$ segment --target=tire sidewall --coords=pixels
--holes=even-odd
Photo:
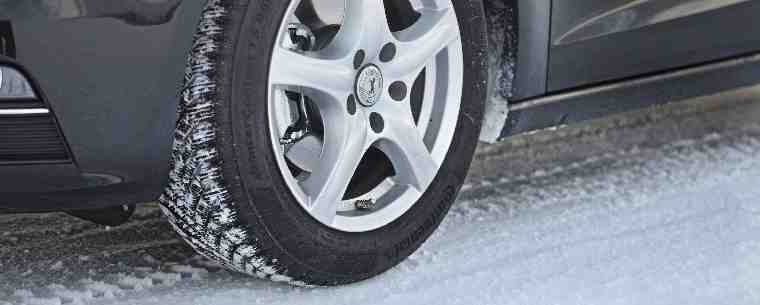
[[[290,1],[276,0],[236,0],[226,28],[226,44],[220,53],[220,69],[217,112],[218,118],[217,145],[223,161],[222,169],[241,221],[260,243],[260,251],[269,257],[277,258],[276,264],[287,270],[287,275],[313,284],[328,285],[347,283],[372,277],[397,264],[417,249],[439,225],[453,202],[466,176],[478,139],[486,90],[487,76],[487,61],[479,50],[485,50],[487,42],[482,4],[478,1],[453,1],[459,21],[463,40],[464,78],[463,99],[455,133],[449,152],[432,184],[413,207],[397,220],[377,230],[361,233],[350,233],[334,230],[313,219],[301,206],[292,194],[280,172],[271,144],[267,109],[269,68],[272,49],[281,23]]]

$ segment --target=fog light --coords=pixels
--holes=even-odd
[[[28,99],[36,99],[37,97],[28,79],[19,71],[11,67],[5,66],[0,66],[0,101],[5,100]]]

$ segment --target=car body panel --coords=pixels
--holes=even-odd
[[[37,172],[48,172],[43,165],[30,166],[29,175],[23,175],[18,166],[0,167],[0,175],[7,177],[13,172],[19,180],[30,183],[0,183],[0,193],[30,191],[18,185],[32,185],[38,193],[81,190],[116,184],[142,185],[146,191],[140,197],[150,200],[157,198],[167,178],[169,158],[176,115],[178,94],[183,79],[185,62],[203,5],[202,1],[156,0],[27,0],[0,2],[0,18],[12,23],[15,48],[15,62],[25,68],[39,87],[53,111],[67,140],[80,179],[73,179],[70,171],[53,170],[57,165],[49,165],[51,173],[61,173],[61,179],[43,179]]]
[[[520,100],[545,94],[547,89],[547,78],[549,51],[548,47],[551,21],[551,0],[519,0],[516,4],[518,11],[518,51],[515,60],[516,71],[513,85],[512,100]]]
[[[186,56],[205,1],[175,0],[24,0],[20,1],[0,1],[0,54],[0,62],[20,67],[29,77],[53,113],[71,152],[71,162],[55,164],[17,164],[0,166],[0,208],[21,211],[46,211],[94,208],[155,200],[160,194],[167,178],[177,104]],[[517,44],[510,104],[514,109],[505,123],[504,136],[578,121],[607,114],[760,81],[760,58],[746,54],[760,51],[760,1],[718,0],[637,0],[487,0],[502,7],[512,7],[517,13],[516,23],[500,28],[516,31]],[[631,20],[628,11],[645,14]],[[616,26],[599,28],[609,22]]]
[[[23,1],[3,1],[0,5],[0,20],[12,21],[47,20],[110,18],[117,19],[133,25],[141,25],[145,26],[165,24],[171,22],[175,12],[183,0],[57,0],[25,0]]]
[[[553,92],[646,74],[691,66],[696,64],[728,58],[760,49],[760,38],[755,29],[760,28],[760,1],[746,0],[554,0],[552,10],[552,28],[548,75],[548,91]]]
[[[513,103],[510,108],[510,113],[502,132],[502,138],[522,133],[561,126],[646,107],[681,101],[692,98],[710,95],[742,87],[760,84],[760,51],[753,54],[659,74],[641,76],[607,84],[559,93]]]

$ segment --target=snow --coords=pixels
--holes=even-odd
[[[760,300],[760,135],[754,132],[743,134],[710,134],[700,139],[675,143],[656,149],[632,149],[554,168],[539,170],[528,176],[473,183],[456,205],[438,233],[417,253],[398,267],[379,278],[347,287],[312,289],[294,288],[236,276],[216,277],[205,268],[172,264],[166,272],[154,272],[142,278],[119,276],[119,286],[86,280],[81,300],[97,300],[97,304],[239,304],[243,301],[250,304],[662,304],[714,304],[718,303],[757,304]],[[51,298],[43,299],[26,290],[15,294],[29,304],[58,304]],[[78,298],[62,289],[54,289],[61,302]],[[213,280],[193,280],[198,273]],[[163,290],[154,287],[154,282],[165,286]]]
[[[472,177],[439,231],[412,257],[384,275],[358,284],[332,288],[299,288],[252,279],[227,271],[185,249],[154,209],[141,209],[132,224],[108,230],[61,216],[24,216],[0,217],[0,228],[25,226],[0,240],[0,304],[190,305],[195,304],[532,304],[760,304],[760,128],[756,120],[760,104],[746,122],[733,129],[718,129],[663,145],[637,145],[591,154],[575,161],[538,163],[531,171]],[[589,147],[588,142],[566,140],[563,145]],[[703,127],[708,122],[691,117],[684,120]],[[492,166],[508,167],[509,162],[485,161]],[[651,133],[663,137],[672,124]],[[721,119],[735,123],[735,117],[721,114]],[[67,272],[51,272],[51,266],[59,266]]]
[[[487,5],[494,6],[486,10],[487,14],[486,18],[489,30],[488,45],[488,64],[489,68],[488,91],[489,98],[486,103],[480,140],[487,143],[495,143],[500,136],[509,112],[508,101],[512,96],[512,85],[515,77],[516,59],[515,46],[517,42],[517,35],[514,27],[516,14],[515,9],[503,6],[496,2],[492,2]]]
[[[534,181],[502,191],[495,185],[496,195],[476,200],[463,200],[454,209],[439,233],[418,253],[398,268],[377,279],[349,287],[311,290],[292,289],[264,283],[229,282],[218,286],[197,287],[148,300],[140,298],[117,304],[238,304],[242,299],[254,304],[305,304],[314,302],[328,304],[700,304],[714,304],[729,300],[734,304],[755,304],[760,301],[760,276],[755,275],[760,267],[760,196],[760,141],[755,138],[724,139],[717,135],[711,135],[698,141],[678,143],[661,150],[633,150],[605,157],[583,165],[581,172],[600,165],[584,177],[565,168],[535,172]],[[579,168],[573,163],[566,168]]]
[[[83,288],[87,291],[93,292],[97,297],[107,299],[113,299],[119,296],[124,295],[124,290],[115,285],[100,281],[95,281],[90,279],[82,280]]]
[[[118,280],[118,285],[124,289],[130,290],[141,291],[145,289],[150,288],[154,286],[152,278],[141,278],[133,276],[121,274]]]
[[[62,261],[58,261],[50,267],[50,270],[53,271],[60,271],[64,269],[65,267]]]
[[[197,268],[192,266],[184,265],[174,265],[170,267],[171,271],[181,274],[187,274],[191,278],[195,280],[201,280],[205,275],[209,273],[208,270],[201,268]]]

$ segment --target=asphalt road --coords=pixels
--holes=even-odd
[[[386,274],[366,282],[340,288],[302,289],[268,283],[228,272],[198,256],[176,237],[153,203],[143,206],[130,224],[116,228],[104,228],[60,214],[0,216],[0,304],[448,304],[759,304],[760,294],[760,86],[558,129],[519,136],[504,142],[480,147],[468,184],[439,232],[411,259]]]

